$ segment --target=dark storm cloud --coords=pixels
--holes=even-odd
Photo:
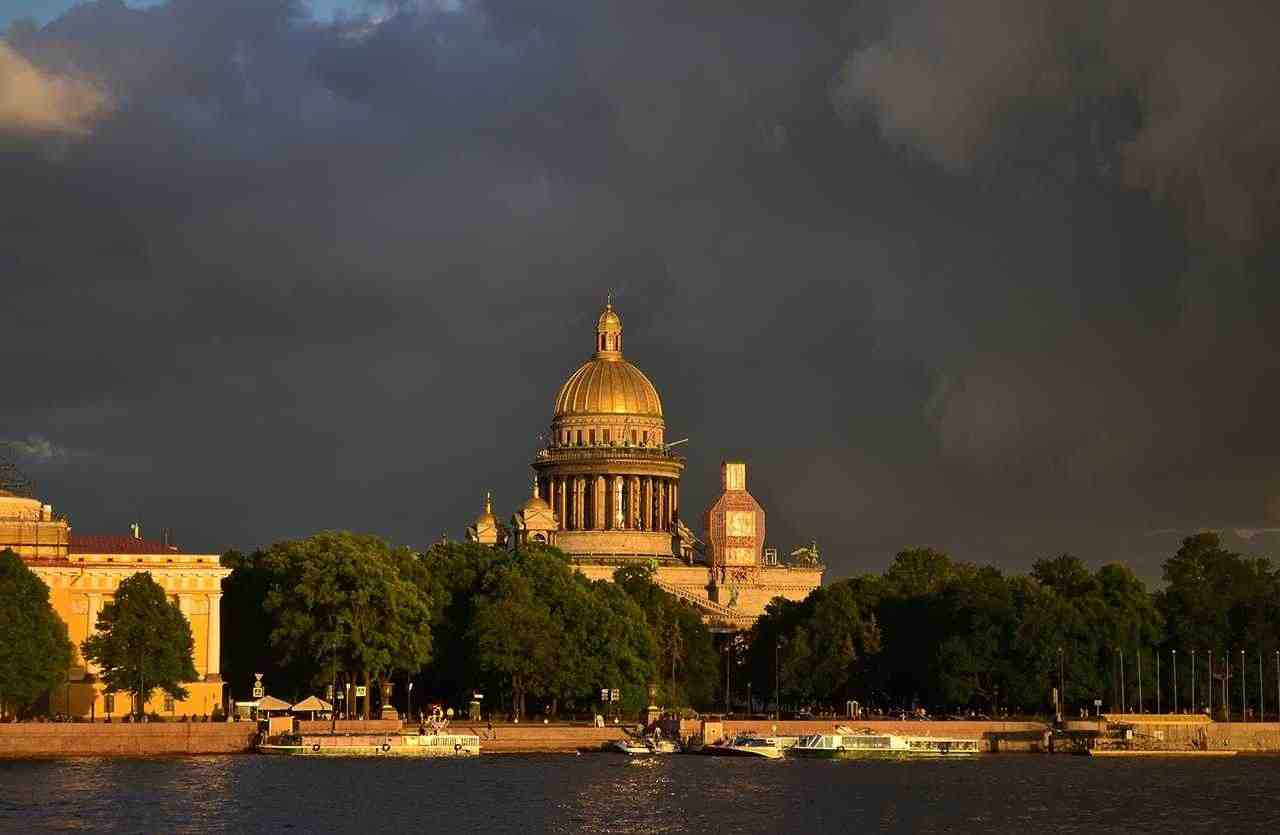
[[[459,532],[490,488],[506,513],[525,497],[527,465],[559,384],[585,355],[604,292],[615,291],[632,357],[659,385],[673,438],[690,436],[685,515],[698,523],[722,457],[743,455],[780,549],[816,536],[837,573],[878,567],[899,546],[925,542],[1013,567],[1067,547],[1092,560],[1127,558],[1148,576],[1170,543],[1148,531],[1216,526],[1263,531],[1280,517],[1273,305],[1275,174],[1274,24],[1242,2],[1204,13],[1126,6],[978,3],[963,14],[942,3],[370,3],[330,24],[313,21],[296,2],[177,0],[145,11],[108,1],[79,7],[40,30],[14,28],[8,48],[47,103],[52,89],[87,95],[71,118],[21,130],[0,92],[0,266],[8,302],[0,315],[6,373],[2,437],[30,445],[24,464],[80,530],[121,529],[136,517],[200,547],[248,546],[325,527],[360,527],[416,544]],[[1271,535],[1239,536],[1242,547],[1265,548]]]

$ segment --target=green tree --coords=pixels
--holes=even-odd
[[[19,712],[26,710],[39,698],[65,679],[72,659],[72,648],[65,624],[50,605],[48,588],[11,549],[0,550],[0,637],[0,716],[5,716],[6,708]]]
[[[344,680],[362,682],[366,688],[395,672],[415,672],[431,658],[431,601],[418,584],[418,559],[409,549],[394,547],[376,536],[339,531],[318,533],[307,539],[278,542],[265,551],[260,562],[272,578],[264,606],[274,620],[269,640],[283,663],[304,670],[313,687],[330,681],[335,667],[344,673]],[[361,715],[368,718],[372,692],[360,704]]]
[[[560,660],[560,650],[563,645],[563,632],[545,603],[537,599],[529,581],[513,568],[502,572],[490,596],[479,605],[470,631],[474,644],[477,665],[483,673],[508,682],[512,699],[512,712],[517,718],[526,715],[526,694],[547,692]]]
[[[655,659],[657,676],[661,684],[663,702],[668,705],[704,708],[711,704],[719,678],[720,660],[710,631],[691,605],[664,590],[654,582],[654,568],[647,566],[628,566],[616,570],[613,581],[641,610],[657,651]]]
[[[112,601],[105,604],[97,619],[98,632],[82,642],[82,655],[89,661],[97,664],[107,692],[131,692],[137,713],[141,715],[150,694],[159,688],[176,699],[186,699],[187,691],[182,685],[197,679],[193,658],[194,641],[189,623],[176,604],[167,599],[164,589],[147,572],[139,572],[121,582]]]
[[[529,697],[545,698],[552,713],[565,703],[581,708],[593,703],[600,687],[621,688],[627,708],[640,708],[648,682],[654,679],[655,642],[640,607],[616,584],[589,581],[572,568],[563,554],[553,548],[533,547],[503,555],[477,588],[478,598],[467,634],[479,677],[511,694],[513,712],[521,716],[526,710]]]

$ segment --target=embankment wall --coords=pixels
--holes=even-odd
[[[570,753],[582,748],[598,748],[607,742],[622,738],[625,734],[620,726],[608,726],[601,728],[588,726],[505,724],[495,725],[491,734],[485,725],[454,722],[450,728],[460,732],[473,733],[481,737],[481,752],[485,754],[494,753]]]
[[[165,722],[161,723],[30,723],[0,724],[0,758],[160,756],[241,753],[249,751],[257,732],[257,724],[252,722],[186,723]],[[399,731],[399,721],[370,720],[337,722],[337,731],[351,733],[386,733]],[[298,725],[311,732],[329,732],[330,722],[303,721]]]
[[[1280,752],[1280,723],[1264,723],[1220,722],[1189,724],[1174,724],[1166,722],[1149,724],[1134,722],[1134,729],[1138,734],[1157,737],[1165,743],[1174,746],[1192,747],[1203,739],[1210,750],[1235,750],[1243,752]]]
[[[0,758],[76,757],[83,756],[146,756],[237,753],[247,751],[256,733],[256,725],[248,722],[231,723],[80,724],[76,723],[32,723],[0,724]]]

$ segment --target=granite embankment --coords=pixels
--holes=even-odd
[[[200,723],[161,722],[157,723],[0,723],[0,758],[159,756],[223,754],[249,752],[258,727],[252,722],[220,722]],[[399,722],[384,721],[338,722],[339,731],[354,733],[372,733],[395,732],[401,727]],[[298,724],[304,732],[329,732],[330,722],[303,721]]]
[[[254,723],[73,724],[51,723],[0,724],[0,759],[55,757],[129,757],[248,753],[257,730]],[[988,751],[1043,751],[1047,726],[1037,722],[961,722],[939,721],[923,722],[834,720],[786,721],[732,719],[726,721],[708,720],[707,734],[716,737],[746,732],[795,736],[830,731],[838,724],[898,734],[980,738]],[[597,748],[626,734],[622,727],[612,725],[601,728],[578,724],[495,724],[491,730],[485,725],[462,722],[452,726],[458,731],[480,735],[483,754],[565,753]],[[1280,723],[1182,723],[1166,720],[1160,723],[1160,738],[1171,745],[1195,744],[1197,739],[1214,749],[1229,748],[1244,752],[1280,752]],[[362,733],[390,733],[399,730],[398,722],[384,721],[338,722],[339,732]],[[688,739],[703,736],[702,722],[685,720],[677,728],[669,726],[666,733]],[[312,733],[329,732],[329,722],[299,722],[300,731]],[[1154,735],[1151,717],[1137,723],[1140,733]]]
[[[1108,724],[1111,728],[1131,728],[1137,747],[1164,748],[1199,748],[1211,750],[1234,750],[1243,753],[1280,753],[1280,722],[1217,722],[1198,715],[1158,714],[1108,714],[1099,719],[1067,721],[1065,730],[1086,733],[1103,731]]]
[[[0,724],[0,758],[20,758],[98,756],[117,757],[240,753],[248,750],[256,733],[256,725],[246,722],[212,723],[167,723],[129,724],[32,723]]]

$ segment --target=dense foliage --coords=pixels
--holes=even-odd
[[[642,706],[648,684],[674,668],[676,685],[664,680],[664,704],[703,704],[712,692],[718,664],[709,633],[693,610],[639,576],[623,584],[587,581],[555,548],[525,548],[510,552],[467,543],[439,543],[420,555],[392,547],[374,537],[326,532],[301,541],[282,542],[250,555],[228,553],[223,562],[233,571],[224,584],[226,669],[238,694],[247,691],[254,672],[262,672],[270,693],[294,699],[331,681],[414,681],[417,708],[431,701],[462,705],[476,690],[485,693],[492,709],[517,713],[597,710],[601,688],[620,689],[628,710]],[[392,700],[405,707],[403,686]]]
[[[239,638],[265,637],[274,663],[251,672],[273,673],[267,680],[274,695],[294,698],[336,682],[344,689],[348,683],[369,687],[398,671],[417,669],[431,658],[430,600],[423,595],[421,568],[413,551],[392,546],[377,537],[346,532],[323,532],[301,540],[282,541],[247,557],[232,552],[223,559],[234,570],[223,588],[235,610],[252,612]],[[262,641],[245,649],[253,662],[262,659]],[[249,672],[240,658],[228,665],[239,676]],[[369,715],[370,696],[357,702],[362,715]]]
[[[23,712],[65,678],[72,659],[72,648],[65,625],[50,605],[48,587],[21,560],[12,550],[0,550],[0,717],[9,712]]]
[[[646,566],[620,568],[614,575],[615,581],[640,607],[656,646],[657,674],[661,689],[661,703],[669,705],[707,706],[713,702],[719,678],[720,661],[710,633],[696,610],[686,603],[658,587],[653,579],[654,570]]]
[[[1244,650],[1253,671],[1260,656],[1280,650],[1280,575],[1268,560],[1247,558],[1223,550],[1215,533],[1190,537],[1165,565],[1166,588],[1152,595],[1127,567],[1111,563],[1091,572],[1070,554],[1036,562],[1028,576],[1006,576],[996,569],[960,562],[932,549],[902,550],[883,574],[853,577],[816,591],[802,603],[775,600],[752,631],[738,678],[778,684],[783,704],[841,708],[847,699],[883,709],[909,709],[916,706],[947,710],[1050,712],[1052,688],[1061,686],[1068,712],[1090,707],[1097,698],[1109,709],[1143,703],[1152,710],[1159,691],[1167,709],[1173,700],[1173,664],[1184,664],[1177,686],[1180,705],[1189,705],[1191,650],[1200,650],[1196,661],[1203,703],[1209,650],[1219,653],[1215,680],[1221,683],[1223,655]],[[1271,676],[1280,657],[1263,658]]]
[[[194,642],[189,622],[176,603],[169,601],[163,588],[146,572],[140,572],[120,582],[111,601],[105,604],[97,619],[97,632],[82,643],[82,653],[86,660],[98,664],[106,692],[132,692],[136,712],[140,715],[151,693],[156,689],[161,689],[176,699],[186,699],[187,693],[183,683],[197,680],[193,658]]]
[[[1270,562],[1226,552],[1212,533],[1191,536],[1165,565],[1166,588],[1152,594],[1130,570],[1116,563],[1091,570],[1070,554],[1037,561],[1027,575],[1009,575],[925,548],[903,550],[883,572],[836,581],[797,603],[776,598],[748,635],[718,647],[694,608],[661,589],[646,566],[620,569],[613,583],[588,581],[554,548],[526,548],[510,552],[467,543],[439,543],[420,555],[363,535],[328,533],[223,560],[233,571],[224,586],[226,669],[237,692],[248,690],[254,672],[266,672],[270,692],[290,699],[314,691],[332,678],[414,681],[417,707],[435,701],[460,706],[476,691],[485,693],[489,709],[518,713],[598,710],[600,688],[619,688],[628,712],[642,706],[649,682],[660,685],[659,704],[703,709],[723,704],[726,671],[739,710],[749,689],[757,709],[773,702],[775,690],[787,707],[842,709],[847,699],[875,708],[990,713],[1051,711],[1051,688],[1061,687],[1070,714],[1103,699],[1104,707],[1155,705],[1157,678],[1166,709],[1173,696],[1173,650],[1180,650],[1179,704],[1189,704],[1189,651],[1196,650],[1202,701],[1209,649],[1216,654],[1215,682],[1221,683],[1228,649],[1237,665],[1241,648],[1256,669],[1259,654],[1280,650],[1280,575]]]

